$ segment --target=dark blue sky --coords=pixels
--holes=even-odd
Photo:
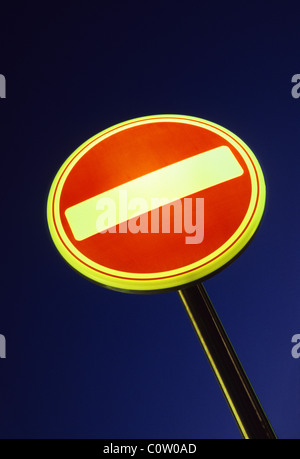
[[[95,285],[80,276],[66,265],[51,241],[46,222],[46,200],[53,177],[65,159],[85,140],[113,124],[144,115],[171,113],[200,117],[222,125],[243,139],[255,153],[263,169],[267,187],[267,204],[262,224],[253,242],[233,264],[204,284],[253,386],[279,438],[300,438],[300,360],[292,357],[292,335],[300,333],[299,233],[300,99],[291,97],[292,75],[300,73],[299,45],[300,39],[299,19],[300,9],[296,2],[164,2],[140,2],[68,2],[55,6],[20,4],[1,6],[1,28],[0,73],[6,76],[7,98],[0,99],[2,192],[1,196],[2,288],[0,315],[0,333],[6,336],[7,358],[0,361],[1,416],[0,438],[240,438],[240,434],[176,292],[147,296],[116,293]]]

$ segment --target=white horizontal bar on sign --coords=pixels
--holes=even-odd
[[[233,179],[243,174],[243,170],[228,146],[221,146],[162,168],[90,198],[67,209],[65,215],[76,240],[83,240],[100,232],[101,228],[95,224],[100,213],[98,204],[100,199],[113,200],[116,206],[116,225],[128,220],[134,216],[138,216],[137,211],[131,216],[121,208],[120,198],[125,191],[127,202],[136,198],[142,198],[147,204],[147,209],[143,208],[141,214],[162,206],[158,203],[160,199],[166,204]]]

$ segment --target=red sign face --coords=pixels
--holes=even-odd
[[[197,118],[173,115],[161,115],[140,118],[122,123],[105,130],[87,141],[70,156],[56,175],[49,194],[48,205],[48,223],[54,243],[64,258],[83,275],[100,284],[116,290],[138,292],[170,290],[207,277],[227,264],[240,252],[253,236],[262,217],[265,201],[265,184],[259,164],[250,149],[237,137],[229,131],[213,123]]]

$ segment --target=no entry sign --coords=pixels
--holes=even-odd
[[[64,163],[53,181],[48,199],[47,214],[50,233],[58,250],[67,262],[84,276],[104,286],[121,291],[146,292],[178,289],[183,286],[208,277],[232,261],[243,249],[254,235],[262,217],[265,204],[265,184],[261,169],[252,151],[235,135],[226,129],[214,123],[193,117],[174,115],[157,115],[130,120],[104,130],[81,145]]]

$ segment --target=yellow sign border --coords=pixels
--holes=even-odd
[[[61,166],[52,183],[49,193],[47,205],[47,219],[51,236],[56,247],[64,259],[77,271],[85,277],[101,285],[114,290],[136,293],[142,293],[159,292],[178,289],[183,286],[208,277],[225,266],[237,256],[251,240],[258,227],[264,212],[266,197],[265,182],[261,168],[254,154],[242,140],[230,131],[215,123],[200,118],[183,115],[153,115],[133,119],[120,123],[102,131],[89,139],[74,151]],[[97,143],[108,137],[128,128],[143,124],[158,122],[176,122],[201,126],[216,133],[228,141],[239,151],[247,166],[251,178],[252,190],[249,208],[240,226],[227,242],[214,252],[200,261],[178,269],[156,273],[145,273],[147,274],[125,272],[111,269],[93,262],[78,251],[69,240],[63,228],[60,218],[59,206],[61,193],[66,179],[71,170],[81,157]],[[54,211],[54,222],[52,212],[52,207]]]

